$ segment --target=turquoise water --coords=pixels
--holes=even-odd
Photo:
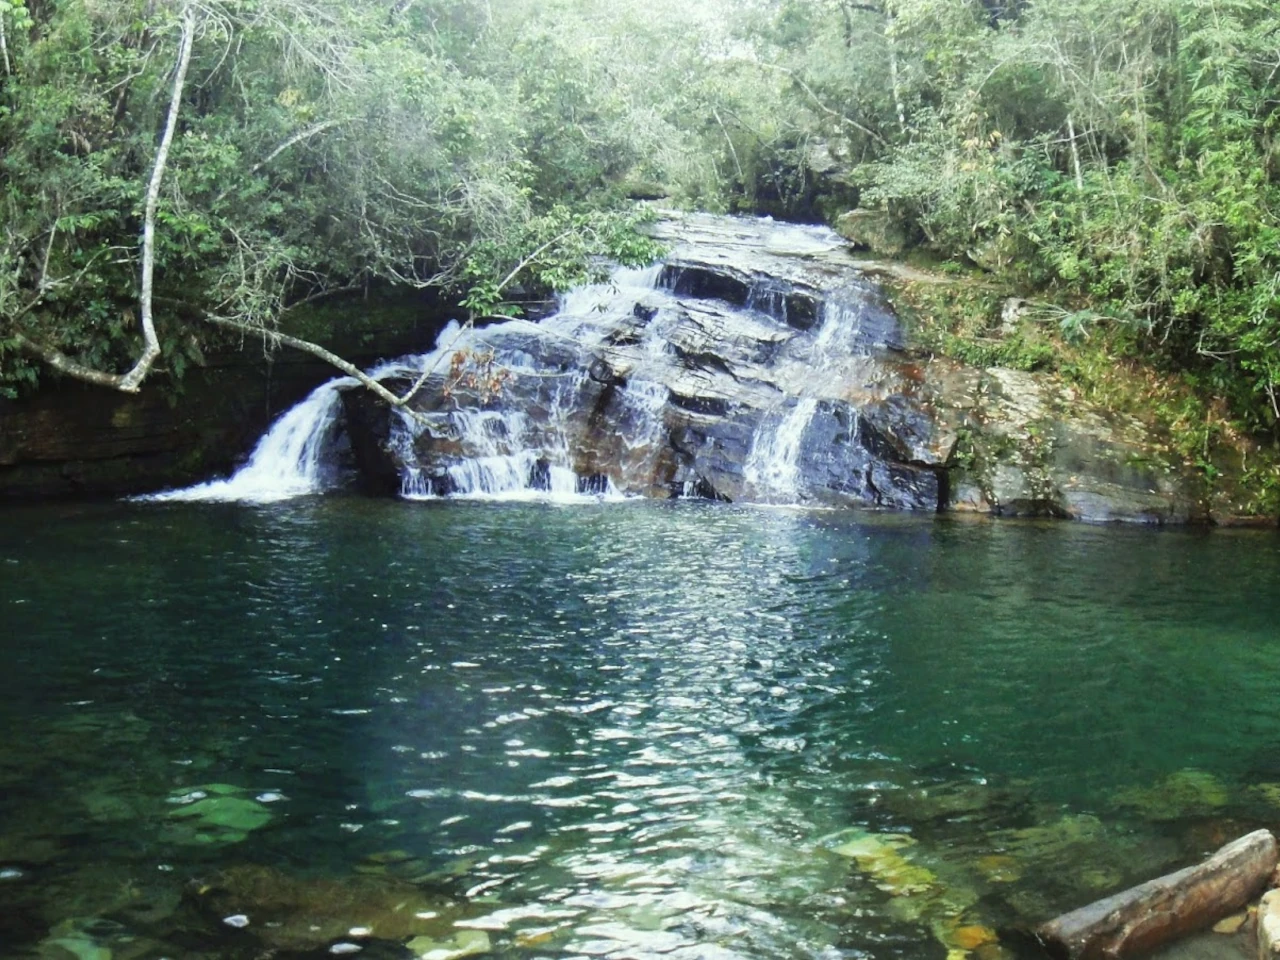
[[[1019,932],[1056,913],[1195,858],[1250,828],[1280,820],[1280,543],[1272,535],[1146,531],[674,504],[411,504],[332,499],[277,505],[100,505],[5,511],[0,528],[0,721],[0,956],[67,958],[407,956],[773,958],[1003,956],[1035,952]]]

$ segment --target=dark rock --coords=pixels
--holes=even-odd
[[[842,214],[836,221],[835,227],[838,233],[854,245],[865,248],[878,255],[890,257],[900,256],[908,246],[909,236],[906,226],[886,211],[870,209],[856,209]]]
[[[392,413],[387,403],[368,390],[357,386],[342,393],[343,418],[360,492],[373,496],[395,496],[401,489],[400,469],[401,465],[390,449]],[[401,392],[398,387],[407,385],[392,385],[393,392]]]

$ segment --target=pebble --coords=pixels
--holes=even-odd
[[[1247,913],[1240,913],[1221,920],[1213,926],[1213,932],[1221,934],[1236,934],[1244,923],[1247,917]]]
[[[222,922],[227,925],[238,929],[242,929],[248,926],[251,920],[245,915],[239,914],[224,918]]]

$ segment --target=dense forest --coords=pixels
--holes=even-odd
[[[937,343],[965,359],[1057,368],[1097,389],[1113,389],[1117,370],[1161,410],[1189,455],[1234,436],[1274,442],[1280,415],[1280,25],[1269,0],[742,0],[694,4],[653,0],[0,0],[0,391],[15,397],[54,370],[128,392],[150,377],[179,377],[217,338],[253,336],[322,353],[322,346],[288,333],[291,309],[341,291],[432,287],[479,316],[512,311],[507,301],[573,285],[605,259],[641,262],[655,250],[634,228],[646,214],[637,201],[845,224],[876,251],[916,258],[968,280]],[[1013,292],[1027,300],[1028,334],[992,349],[964,313]]]

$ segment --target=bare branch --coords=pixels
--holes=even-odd
[[[74,360],[56,349],[31,340],[21,333],[15,331],[12,335],[21,349],[37,357],[59,372],[88,383],[117,389],[121,389],[122,377],[86,366]]]
[[[181,45],[165,129],[155,160],[146,198],[144,221],[140,300],[139,304],[145,349],[132,370],[120,379],[116,388],[124,392],[137,392],[161,352],[154,324],[152,301],[155,255],[155,222],[160,192],[169,153],[180,112],[181,102],[191,56],[196,24],[193,9],[189,6],[183,10]]]
[[[435,361],[425,367],[409,391],[402,395],[397,395],[349,361],[318,344],[282,333],[276,330],[245,323],[236,319],[207,314],[203,314],[200,318],[209,323],[248,334],[261,335],[271,344],[287,346],[310,354],[328,363],[358,382],[392,407],[402,409],[414,398],[438,367],[440,359],[445,356],[466,330],[472,327],[470,322],[460,327],[448,345],[436,353]],[[421,419],[421,415],[414,411],[404,411],[416,419]]]
[[[13,334],[22,349],[39,357],[61,373],[92,384],[109,387],[127,393],[137,393],[161,352],[153,320],[152,302],[155,250],[155,223],[160,192],[169,153],[177,123],[197,26],[192,6],[183,10],[181,40],[166,124],[153,166],[145,204],[139,308],[145,348],[131,370],[124,374],[114,374],[84,365],[51,346],[38,343],[20,333]],[[43,298],[45,293],[61,282],[48,280],[48,268],[56,233],[56,223],[50,230],[44,254],[35,298],[21,313],[30,312]]]
[[[251,177],[280,155],[296,144],[349,121],[345,119],[331,119],[313,125],[291,136],[277,146],[263,159],[251,167],[246,176]],[[231,187],[219,193],[215,200],[215,204],[225,199],[231,191]]]
[[[757,66],[786,74],[802,89],[820,110],[842,122],[851,126],[882,145],[887,147],[887,141],[880,135],[864,125],[833,109],[825,104],[805,81],[794,70],[778,65],[755,61],[750,61]]]

